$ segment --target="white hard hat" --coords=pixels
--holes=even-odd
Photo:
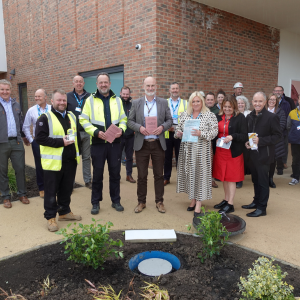
[[[202,91],[198,92],[204,97],[205,97],[205,93]]]
[[[243,84],[240,82],[239,82],[235,83],[236,84],[232,87],[235,89],[236,88],[243,88]]]

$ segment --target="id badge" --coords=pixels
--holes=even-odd
[[[79,112],[81,112],[81,108],[80,107],[76,107],[75,110]]]
[[[300,126],[297,126],[297,130],[300,130]]]

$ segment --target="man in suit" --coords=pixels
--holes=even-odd
[[[144,96],[134,101],[133,102],[128,121],[128,127],[135,131],[134,147],[138,174],[137,188],[138,204],[135,209],[135,213],[141,212],[146,206],[147,185],[148,167],[150,156],[151,156],[153,167],[156,207],[160,213],[165,213],[165,208],[163,203],[164,187],[163,167],[166,147],[166,143],[164,133],[166,131],[172,126],[172,117],[168,105],[167,100],[160,98],[156,96],[156,80],[152,77],[147,77],[144,81],[143,88],[145,92]],[[157,117],[157,128],[150,132],[146,127],[145,122],[147,117]]]
[[[254,187],[254,198],[252,203],[248,205],[243,205],[242,208],[247,209],[257,209],[246,216],[250,217],[266,216],[266,210],[269,197],[269,174],[270,164],[274,161],[275,153],[275,145],[280,139],[282,135],[280,125],[279,117],[275,114],[271,113],[265,108],[266,100],[266,95],[262,92],[258,92],[254,94],[252,102],[254,109],[251,113],[247,115],[248,133],[255,133],[258,135],[252,139],[257,146],[257,150],[251,149],[249,142],[246,142],[246,148],[250,149],[250,158],[251,162],[250,165],[252,180]]]

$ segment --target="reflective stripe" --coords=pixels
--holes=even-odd
[[[126,114],[124,114],[119,117],[120,120],[126,117]]]
[[[116,97],[116,100],[119,112],[119,121],[121,119],[120,115],[121,111],[121,105],[120,98],[118,97]]]
[[[127,123],[123,121],[119,123],[122,124],[126,125]]]
[[[59,135],[54,135],[53,132],[53,122],[52,117],[50,113],[51,112],[46,112],[48,113],[45,113],[48,118],[49,130],[49,137],[54,138],[62,138],[65,136]]]
[[[82,127],[85,129],[90,126],[94,126],[90,123],[85,123],[87,124],[83,124]]]
[[[41,154],[41,158],[44,159],[60,160],[62,159],[62,156],[55,155],[51,155]]]
[[[95,124],[96,120],[95,121],[94,108],[94,98],[92,94],[90,97],[90,103],[91,119],[92,123]]]
[[[119,122],[119,120],[114,120],[110,123],[114,124],[118,124]]]
[[[72,112],[68,111],[68,115],[71,116],[75,124],[76,124],[76,118]]]
[[[105,126],[105,122],[93,120],[91,120],[92,122],[92,124],[100,125],[104,127]]]
[[[79,117],[79,118],[83,118],[89,121],[89,117],[87,115],[83,114],[82,113]]]

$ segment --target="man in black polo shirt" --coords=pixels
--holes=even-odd
[[[72,111],[76,116],[78,120],[81,113],[86,100],[90,95],[84,88],[84,80],[82,76],[76,75],[73,79],[73,86],[74,88],[72,92],[67,93],[67,100],[68,104],[67,107],[67,111]],[[79,129],[81,140],[82,165],[83,177],[85,184],[85,186],[91,189],[92,188],[91,171],[90,143],[90,135],[86,133],[82,126],[79,123]]]

